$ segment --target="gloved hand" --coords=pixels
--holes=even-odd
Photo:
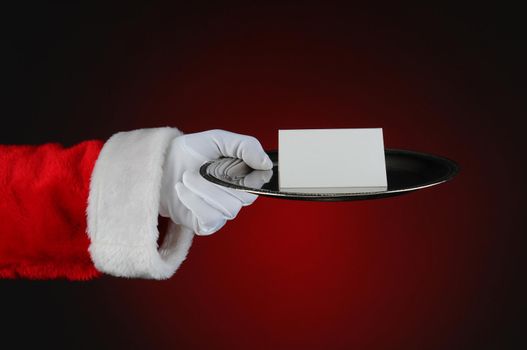
[[[193,230],[197,235],[206,235],[214,233],[224,226],[227,220],[233,219],[243,206],[251,205],[258,197],[253,194],[216,185],[204,179],[199,173],[200,166],[207,161],[214,160],[223,156],[228,157],[240,158],[253,169],[264,170],[270,170],[273,166],[272,162],[256,138],[221,130],[212,130],[203,132],[179,136],[174,139],[168,149],[163,168],[163,177],[161,185],[160,208],[160,216],[169,217],[174,223],[185,226]]]

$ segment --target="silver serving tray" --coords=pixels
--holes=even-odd
[[[449,181],[460,171],[457,163],[449,159],[435,155],[406,150],[390,149],[385,149],[385,156],[388,185],[387,190],[374,192],[318,193],[311,193],[293,192],[280,190],[278,182],[278,151],[267,151],[274,165],[272,170],[254,170],[245,164],[242,160],[235,158],[222,158],[203,164],[200,169],[200,174],[206,179],[216,184],[260,195],[286,199],[321,201],[346,201],[384,198],[409,193]]]

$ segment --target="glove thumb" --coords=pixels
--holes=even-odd
[[[273,163],[267,154],[263,149],[259,141],[254,137],[245,135],[237,134],[221,130],[215,130],[211,132],[217,148],[223,156],[229,157],[233,157],[241,159],[250,167],[257,170],[271,170],[273,167]]]

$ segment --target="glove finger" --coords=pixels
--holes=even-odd
[[[273,170],[254,170],[242,179],[242,184],[247,187],[252,188],[260,189],[264,184],[268,183],[271,179],[273,174]]]
[[[210,134],[220,153],[220,156],[240,158],[253,169],[267,170],[272,169],[273,165],[272,161],[263,149],[262,145],[260,143],[255,137],[246,135],[238,134],[222,130],[211,130]]]
[[[243,204],[240,199],[234,196],[227,190],[225,190],[220,186],[208,181],[196,172],[187,171],[183,175],[183,184],[189,189],[203,199],[208,204],[221,212],[226,219],[233,219],[239,212]]]
[[[176,185],[176,191],[180,200],[184,205],[184,206],[190,210],[197,221],[195,229],[196,234],[201,235],[208,235],[216,232],[224,226],[226,222],[226,219],[221,212],[216,209],[205,202],[203,199],[193,192],[182,183],[178,182]]]

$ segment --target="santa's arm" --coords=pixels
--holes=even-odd
[[[50,278],[65,277],[72,279],[88,279],[98,275],[88,252],[89,241],[86,231],[86,206],[89,190],[89,182],[93,167],[102,147],[102,142],[93,141],[82,143],[70,148],[64,148],[57,144],[48,144],[40,146],[0,146],[0,277]]]
[[[138,130],[115,134],[107,142],[87,141],[67,149],[57,144],[48,144],[40,146],[0,146],[0,278],[32,278],[36,279],[65,278],[76,280],[90,279],[104,273],[116,276],[163,279],[171,276],[184,259],[191,243],[193,233],[171,223],[162,246],[157,246],[158,235],[157,226],[160,189],[164,156],[170,142],[182,133],[172,128]]]

